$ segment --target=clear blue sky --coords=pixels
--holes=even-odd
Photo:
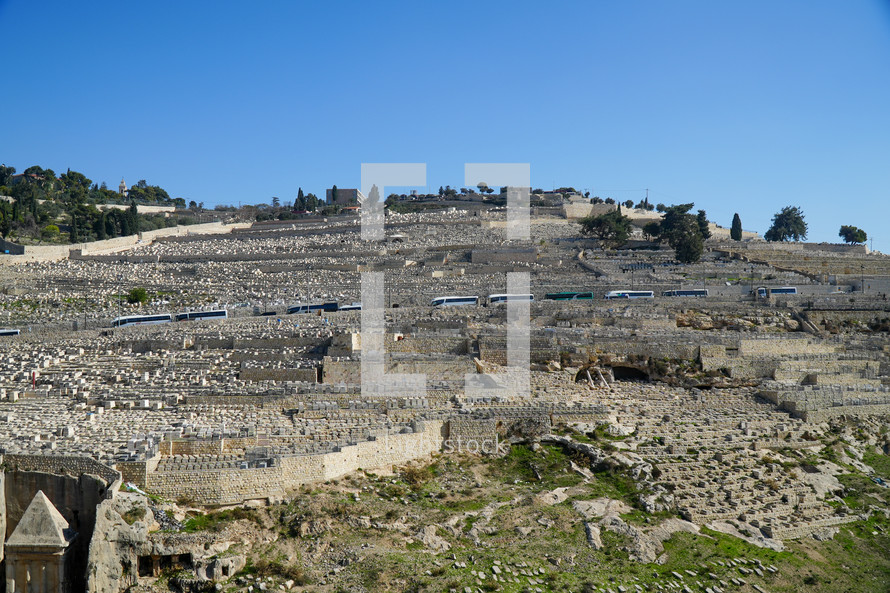
[[[358,187],[361,162],[426,162],[429,187],[462,186],[464,162],[528,162],[534,187],[570,185],[603,197],[640,200],[648,187],[652,203],[693,202],[726,227],[738,211],[746,229],[763,232],[782,205],[801,205],[810,226],[810,240],[836,241],[839,224],[858,225],[874,237],[874,247],[890,254],[890,0],[655,1],[378,3],[374,2],[95,2],[0,0],[0,52],[4,65],[0,161],[21,171],[34,163],[61,172],[70,167],[112,187],[145,179],[179,196],[211,205],[293,200],[298,187],[322,195],[326,186]]]

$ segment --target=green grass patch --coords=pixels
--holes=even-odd
[[[536,489],[553,489],[559,487],[571,487],[579,484],[583,480],[571,468],[571,457],[565,453],[561,447],[550,445],[541,446],[536,452],[526,445],[516,445],[511,447],[509,453],[503,457],[492,459],[488,464],[489,475],[496,480],[508,484],[516,484],[521,483],[534,484]]]
[[[885,479],[885,480],[890,479],[890,456],[872,451],[867,451],[863,456],[863,462],[872,467],[875,471],[877,475]]]
[[[245,509],[240,507],[212,513],[194,515],[183,522],[183,531],[190,533],[205,531],[220,531],[226,524],[240,520],[251,520],[255,522],[259,525],[263,525],[257,513],[250,509]]]
[[[845,474],[836,476],[845,489],[843,499],[847,506],[854,510],[866,508],[870,505],[884,503],[887,496],[890,490],[872,482],[871,478],[858,474]]]

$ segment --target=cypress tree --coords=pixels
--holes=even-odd
[[[742,241],[742,226],[740,218],[738,213],[735,213],[733,218],[731,227],[730,232],[731,239],[737,241]]]
[[[71,229],[69,235],[69,243],[78,243],[80,242],[78,226],[78,222],[76,217],[72,215],[71,218]]]

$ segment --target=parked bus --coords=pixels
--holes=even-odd
[[[287,314],[293,314],[310,313],[318,311],[333,312],[338,310],[338,302],[325,302],[327,303],[305,304],[298,304],[287,308]]]
[[[531,294],[495,294],[489,295],[488,300],[489,304],[498,304],[510,302],[529,302],[534,301],[534,296]]]
[[[20,330],[18,329],[0,329],[0,336],[9,336],[20,335]]]
[[[650,299],[654,298],[654,291],[640,291],[618,290],[616,291],[610,291],[605,294],[604,298],[609,300],[614,299]]]
[[[662,292],[661,296],[668,297],[708,297],[709,293],[707,289],[682,289],[678,290],[670,290]]]
[[[561,292],[557,293],[549,293],[545,294],[545,299],[550,300],[564,301],[565,300],[592,300],[594,297],[592,292]]]
[[[769,294],[773,295],[782,294],[790,294],[795,295],[799,293],[796,287],[778,287],[774,288],[762,287],[757,288],[757,293],[759,297],[764,298]]]
[[[198,311],[193,311],[180,313],[175,316],[176,322],[183,321],[199,320],[210,319],[224,319],[228,318],[227,310],[223,309],[224,310]]]
[[[169,314],[158,314],[154,315],[134,315],[115,318],[112,322],[112,327],[121,327],[135,325],[155,324],[168,323],[172,322],[172,316]]]
[[[479,296],[444,296],[432,299],[430,305],[434,307],[445,306],[478,305],[479,300]]]

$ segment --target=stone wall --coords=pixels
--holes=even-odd
[[[743,339],[739,341],[739,356],[769,356],[782,357],[795,354],[829,354],[837,351],[837,347],[807,339],[770,338],[766,339]]]
[[[627,356],[632,355],[647,357],[693,360],[699,356],[699,344],[692,343],[669,339],[633,340],[609,338],[603,339],[597,338],[595,342],[591,343],[589,349],[591,353],[596,352],[608,353]]]
[[[147,477],[147,469],[145,461],[136,461],[132,462],[119,462],[114,466],[121,473],[121,479],[123,484],[132,483],[139,487],[144,488]]]
[[[579,219],[591,215],[603,215],[616,209],[616,205],[610,204],[594,204],[579,202],[564,204],[563,209],[564,217],[570,220]]]
[[[537,260],[538,254],[536,248],[521,249],[518,248],[514,249],[473,249],[471,253],[471,263],[476,264],[507,263],[518,262],[533,263]]]
[[[452,355],[466,355],[470,350],[470,339],[463,337],[441,336],[407,336],[401,340],[387,340],[385,348],[389,352],[438,353]]]
[[[334,479],[359,469],[377,470],[386,469],[424,457],[441,450],[443,439],[443,423],[439,421],[417,423],[414,433],[390,434],[346,447],[334,452],[315,455],[300,455],[274,458],[272,466],[243,469],[216,469],[148,472],[145,488],[154,494],[171,499],[186,498],[205,505],[235,504],[252,499],[273,499],[283,497],[287,492],[303,484]]]
[[[228,225],[218,222],[204,224],[172,227],[145,232],[139,234],[93,242],[63,245],[31,246],[24,246],[24,253],[20,255],[10,255],[0,254],[0,265],[20,263],[30,261],[59,261],[68,258],[72,252],[77,252],[81,255],[104,253],[128,249],[139,243],[150,243],[159,238],[165,237],[198,234],[213,234],[228,233],[235,229],[250,226],[245,224],[237,225]]]
[[[258,445],[258,436],[215,439],[178,439],[161,441],[158,445],[158,451],[160,456],[189,455],[220,455],[235,451],[241,451]]]
[[[837,416],[850,415],[886,415],[890,410],[890,387],[877,387],[857,389],[844,386],[783,386],[779,388],[770,388],[762,390],[759,395],[793,415],[808,422],[821,422]]]
[[[246,368],[241,370],[239,374],[239,379],[243,381],[266,381],[289,382],[316,382],[317,378],[317,368]]]
[[[24,246],[8,241],[4,239],[0,238],[0,254],[13,255],[20,255],[24,254],[25,250]]]
[[[476,373],[475,365],[468,359],[442,360],[436,356],[426,360],[402,360],[390,361],[385,364],[385,371],[388,375],[392,373],[405,374],[427,374],[427,381],[452,380],[463,380],[466,373]],[[326,384],[359,384],[361,380],[361,362],[357,360],[333,360],[326,356],[323,365],[323,373],[322,382]]]
[[[478,419],[474,418],[455,418],[448,421],[446,447],[459,452],[467,450],[474,442],[480,448],[482,443],[499,438],[497,432],[497,420],[493,418]]]
[[[1,462],[8,470],[21,471],[42,472],[61,475],[78,476],[86,473],[100,477],[110,485],[120,479],[119,472],[99,462],[87,457],[79,456],[45,455],[12,455],[8,454],[2,456]]]
[[[879,322],[890,317],[890,311],[878,310],[856,310],[834,311],[809,310],[805,313],[809,321],[818,327],[822,327],[827,323],[840,326],[846,323],[855,323],[866,325],[871,322]]]

